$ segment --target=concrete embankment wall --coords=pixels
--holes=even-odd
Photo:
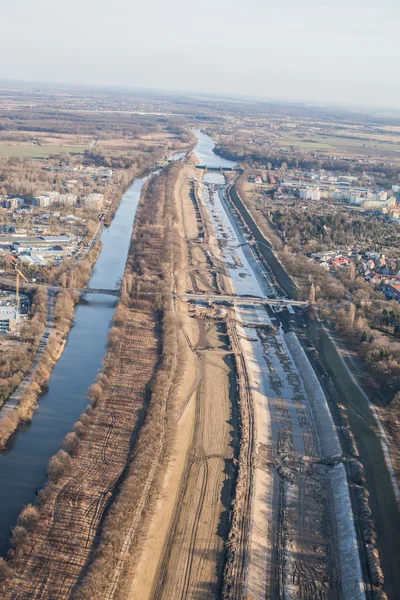
[[[255,239],[259,242],[258,249],[267,262],[277,281],[287,296],[293,299],[297,299],[297,289],[296,285],[292,279],[288,274],[274,253],[270,243],[261,231],[241,199],[238,193],[235,184],[229,190],[229,194],[232,201],[235,206],[239,211]]]
[[[360,600],[366,598],[363,589],[363,581],[352,509],[345,469],[341,462],[328,470],[328,477],[330,482],[333,513],[337,535],[337,547],[340,572],[340,578],[343,599]],[[340,456],[342,452],[340,443],[335,426],[325,395],[316,375],[297,337],[292,331],[284,335],[286,343],[300,374],[310,404],[323,458],[332,458]]]
[[[365,596],[362,573],[361,569],[352,509],[345,469],[343,464],[339,464],[329,471],[329,476],[331,487],[331,493],[333,509],[335,517],[337,534],[338,556],[340,571],[341,590],[343,599],[361,600],[365,599]]]
[[[302,380],[311,408],[318,436],[322,457],[327,458],[339,457],[342,453],[341,447],[334,422],[324,393],[316,375],[301,345],[293,331],[285,334],[285,339],[290,352],[294,360]]]

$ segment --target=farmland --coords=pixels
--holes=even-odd
[[[39,159],[47,158],[53,155],[66,153],[69,154],[81,154],[85,150],[85,146],[64,146],[56,145],[38,146],[34,144],[24,145],[0,145],[0,156]]]

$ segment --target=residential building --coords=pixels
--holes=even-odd
[[[77,195],[70,193],[66,193],[68,194],[61,194],[59,197],[59,202],[61,205],[70,206],[76,206],[78,198]]]
[[[98,193],[92,193],[82,199],[81,202],[82,205],[93,209],[99,209],[102,207],[103,201],[103,195]]]
[[[300,189],[299,191],[299,195],[300,199],[312,200],[315,201],[320,200],[321,196],[320,188],[316,187],[318,188],[310,188]]]
[[[388,297],[400,301],[400,283],[391,283],[385,287],[385,292]]]

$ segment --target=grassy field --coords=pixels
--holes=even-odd
[[[338,148],[342,147],[345,148],[349,147],[356,148],[354,147],[364,148],[362,147],[382,150],[386,150],[394,152],[400,152],[400,144],[382,140],[374,139],[363,139],[348,137],[334,137],[330,138],[327,138],[334,148]]]
[[[334,146],[328,144],[328,143],[320,141],[304,141],[300,139],[280,139],[277,141],[278,145],[287,146],[292,146],[301,148],[314,149],[322,149],[333,150]]]
[[[311,140],[303,140],[294,134],[286,133],[276,141],[277,145],[284,146],[290,146],[312,150],[332,150],[338,152],[348,154],[359,155],[367,154],[379,156],[388,154],[396,158],[396,154],[400,154],[400,145],[395,138],[384,139],[352,138],[351,136],[345,137],[341,137],[332,135],[316,136]]]
[[[59,146],[55,145],[39,146],[31,144],[27,145],[0,145],[0,155],[9,157],[28,158],[39,159],[48,158],[50,155],[67,153],[74,154],[82,153],[87,148],[84,146]]]

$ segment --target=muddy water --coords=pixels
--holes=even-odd
[[[31,423],[21,428],[12,439],[9,449],[0,455],[0,553],[4,556],[9,546],[9,534],[22,507],[35,499],[35,490],[44,484],[48,459],[58,450],[63,439],[86,406],[86,392],[98,373],[105,352],[108,332],[116,303],[116,297],[86,294],[76,309],[73,328],[70,332],[64,352],[53,370],[47,390],[40,399],[38,408]],[[94,288],[113,289],[123,274],[131,237],[134,219],[142,187],[147,177],[135,181],[123,196],[110,227],[103,230],[101,238],[103,246],[93,274],[88,286]]]

